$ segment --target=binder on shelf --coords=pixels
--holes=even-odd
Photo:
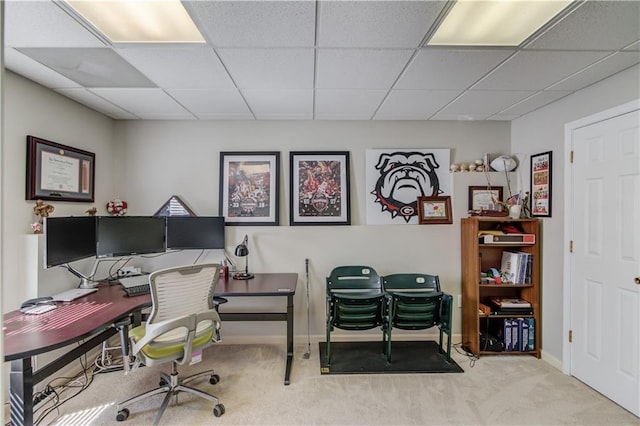
[[[528,351],[529,343],[529,328],[528,319],[522,318],[518,318],[518,332],[519,336],[518,341],[519,342],[518,349],[520,351]]]
[[[483,235],[479,237],[479,243],[484,244],[535,244],[535,234],[491,234],[489,235]]]
[[[534,318],[526,318],[526,319],[528,323],[528,340],[527,351],[533,351],[535,347],[535,322]]]
[[[505,351],[512,351],[512,324],[510,319],[505,319],[504,322],[503,337],[504,341],[504,345]]]
[[[519,338],[519,334],[518,323],[516,319],[511,319],[512,343],[512,351],[518,351],[518,348],[520,343]]]

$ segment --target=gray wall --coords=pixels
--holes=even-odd
[[[543,263],[542,288],[543,356],[561,369],[563,333],[563,260],[567,250],[563,243],[564,233],[564,179],[565,169],[568,159],[564,158],[564,125],[569,122],[625,103],[640,98],[640,66],[635,66],[597,84],[593,85],[560,100],[546,107],[513,121],[511,125],[512,152],[522,152],[528,155],[553,150],[552,186],[553,190],[552,207],[552,217],[543,219]]]

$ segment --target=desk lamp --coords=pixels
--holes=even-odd
[[[248,237],[246,234],[243,240],[235,249],[235,256],[242,257],[246,257],[245,262],[245,272],[236,272],[233,277],[234,279],[239,280],[246,280],[254,278],[254,275],[248,272],[248,256],[249,252],[247,244],[248,244]]]

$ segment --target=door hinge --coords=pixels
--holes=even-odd
[[[570,243],[569,247],[570,253],[573,253],[574,243],[573,245],[573,240],[571,240]]]
[[[572,330],[569,330],[569,342],[572,343],[573,339],[573,334]]]
[[[572,151],[574,150],[570,151],[570,163],[573,163],[574,161],[574,151]]]

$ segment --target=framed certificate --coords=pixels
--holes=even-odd
[[[468,195],[469,199],[468,204],[468,210],[473,211],[483,211],[500,210],[499,206],[494,201],[502,201],[503,195],[503,187],[470,186]]]

